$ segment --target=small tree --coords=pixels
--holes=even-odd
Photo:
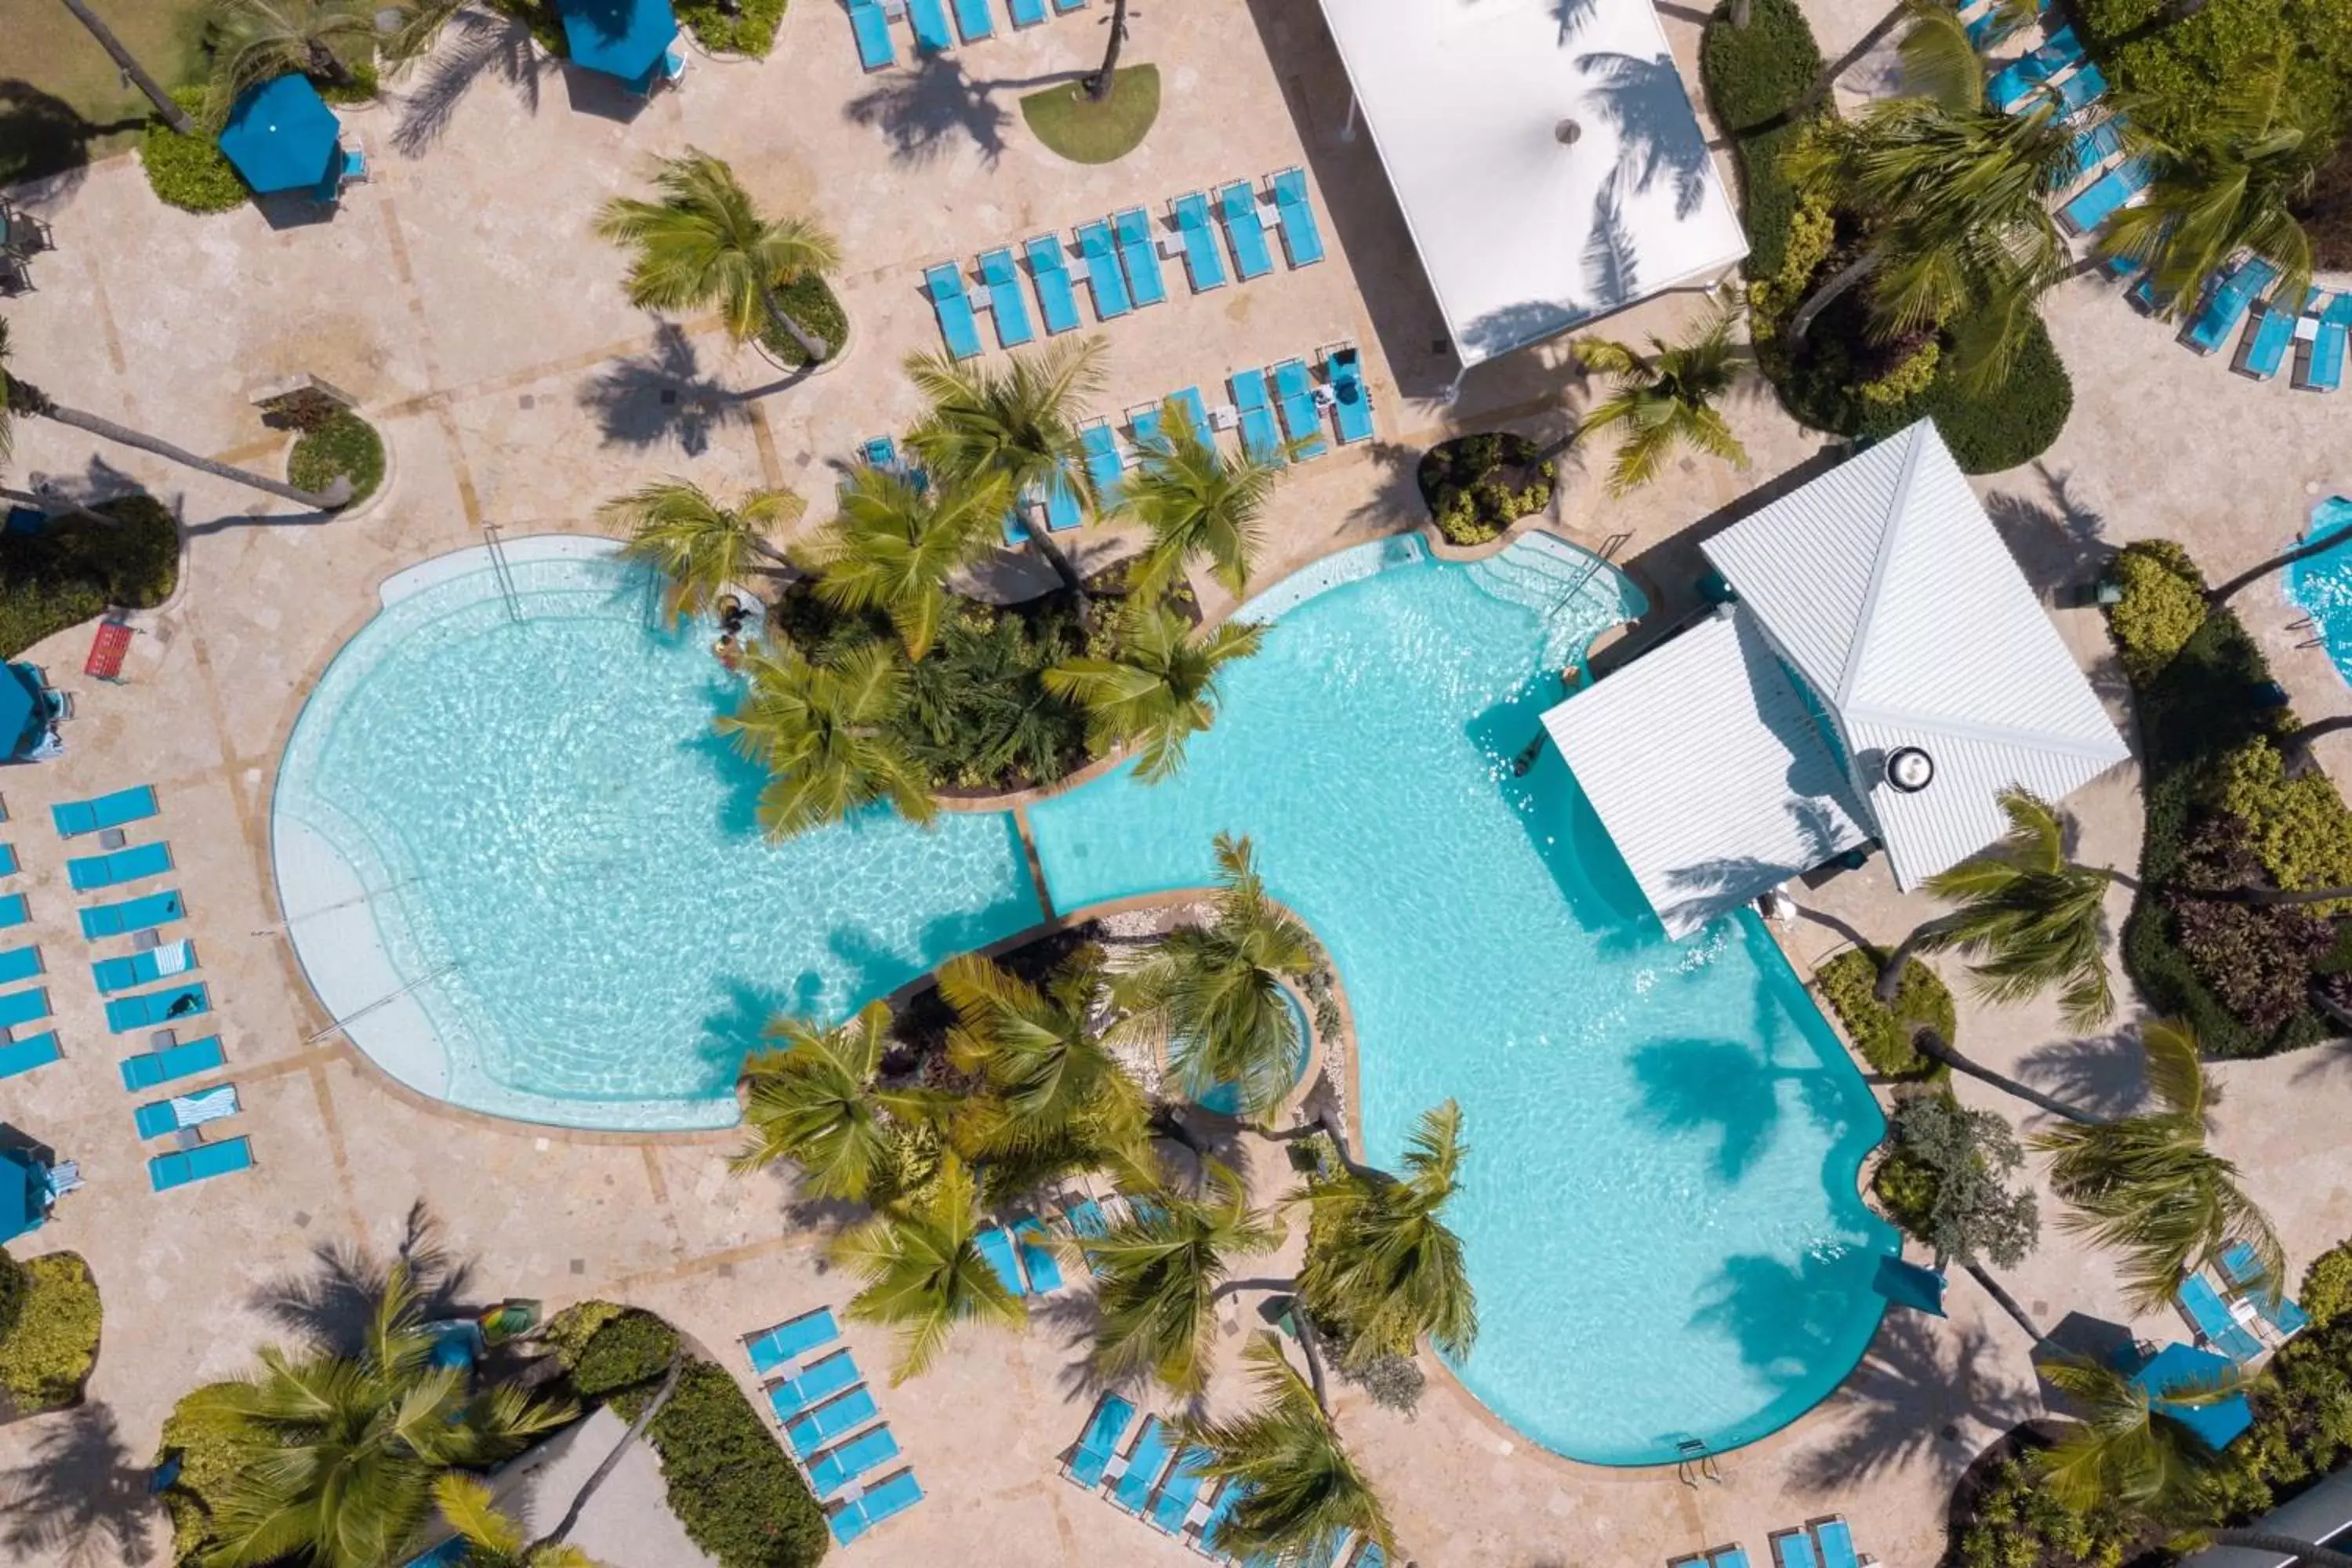
[[[709,613],[730,586],[755,574],[772,575],[790,563],[772,539],[775,531],[797,520],[806,509],[803,498],[787,489],[752,490],[732,508],[720,503],[690,481],[674,479],[653,483],[604,503],[599,517],[627,528],[630,533],[620,552],[623,558],[648,564],[667,579],[663,602],[670,620]]]
[[[2035,1194],[2029,1189],[2011,1190],[2005,1180],[2023,1163],[2023,1153],[2005,1121],[1991,1112],[1966,1108],[1943,1093],[1907,1098],[1896,1109],[1893,1129],[1898,1152],[1923,1166],[1932,1178],[1935,1192],[1920,1226],[1922,1237],[1938,1256],[1969,1266],[1983,1262],[2005,1268],[2016,1267],[2039,1242],[2039,1217]]]
[[[1595,432],[1617,432],[1621,436],[1607,486],[1612,496],[1622,496],[1654,480],[1675,450],[1686,445],[1745,468],[1748,455],[1715,405],[1731,390],[1740,375],[1743,353],[1731,337],[1735,313],[1719,310],[1698,321],[1675,343],[1651,337],[1651,355],[1645,359],[1628,345],[1609,340],[1583,339],[1575,343],[1576,357],[1586,369],[1610,376],[1611,391],[1580,423],[1578,438]]]

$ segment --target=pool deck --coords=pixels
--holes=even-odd
[[[88,1182],[20,1251],[79,1250],[97,1270],[109,1323],[86,1406],[0,1429],[0,1562],[167,1562],[168,1529],[142,1489],[163,1415],[186,1387],[243,1370],[341,1247],[387,1254],[421,1203],[484,1297],[623,1297],[665,1312],[713,1345],[850,1290],[817,1257],[824,1224],[778,1174],[729,1177],[730,1134],[638,1138],[551,1131],[457,1112],[398,1087],[334,1036],[279,935],[266,826],[276,764],[311,680],[374,608],[381,580],[501,524],[510,532],[585,527],[602,498],[671,472],[719,490],[791,482],[824,511],[836,461],[916,411],[898,360],[939,340],[917,282],[925,265],[1220,181],[1307,163],[1332,255],[1321,264],[1114,322],[1104,413],[1198,383],[1351,336],[1364,345],[1381,437],[1316,462],[1277,495],[1265,580],[1351,541],[1419,526],[1412,461],[1450,430],[1506,426],[1549,437],[1587,396],[1555,344],[1478,371],[1447,409],[1435,313],[1366,139],[1342,139],[1347,90],[1312,8],[1200,0],[1138,14],[1128,57],[1161,65],[1167,108],[1142,151],[1102,169],[1056,164],[1025,138],[1013,99],[1025,83],[1092,62],[1101,6],[875,79],[860,77],[841,12],[799,5],[768,63],[696,61],[683,87],[625,121],[595,87],[541,68],[520,86],[486,68],[409,156],[416,105],[349,116],[377,172],[331,222],[274,226],[255,210],[196,220],[154,204],[135,164],[118,160],[29,194],[59,240],[10,313],[16,372],[58,397],[241,463],[283,462],[246,400],[259,384],[307,371],[352,391],[393,445],[392,488],[358,516],[325,521],[37,422],[20,423],[14,472],[144,480],[181,509],[189,542],[181,594],[138,626],[122,686],[80,679],[87,627],[32,650],[78,702],[63,761],[0,776],[50,984],[68,1059],[7,1083],[5,1127],[80,1162]],[[1889,1565],[1935,1560],[1951,1479],[1996,1434],[2036,1407],[2025,1337],[1968,1281],[1954,1281],[1950,1323],[1891,1317],[1861,1372],[1818,1413],[1723,1462],[1721,1485],[1577,1466],[1534,1450],[1440,1378],[1410,1421],[1340,1387],[1340,1421],[1389,1503],[1406,1560],[1430,1564],[1644,1563],[1738,1540],[1761,1563],[1766,1531],[1833,1510]],[[2078,388],[2073,424],[2042,462],[1979,487],[2038,586],[2071,585],[2127,539],[2177,536],[2218,576],[2257,562],[2296,536],[2316,493],[2352,485],[2343,400],[2252,384],[2189,353],[2094,282],[2053,296],[2048,317]],[[141,781],[159,786],[168,836],[259,1171],[153,1195],[100,1018],[47,805]],[[1092,1399],[1071,1373],[1084,1315],[1065,1310],[1024,1335],[974,1335],[919,1384],[877,1395],[929,1497],[856,1550],[877,1563],[1082,1563],[1198,1562],[1054,1475]],[[854,346],[837,368],[791,383],[699,319],[666,324],[626,306],[618,256],[588,231],[598,201],[637,187],[640,159],[692,144],[726,155],[772,209],[814,206],[842,237]],[[2352,1230],[2333,1085],[2352,1057],[2335,1047],[2222,1068],[2219,1135],[2301,1261]],[[1755,459],[1748,472],[1693,458],[1622,503],[1572,471],[1553,521],[1585,542],[1629,531],[1628,558],[1668,614],[1693,542],[1822,449],[1759,394],[1730,411]],[[1961,1044],[1987,1062],[2112,1100],[2137,1090],[2127,1051],[2072,1044],[2046,1003],[1994,1012],[1962,997]],[[2046,1326],[2073,1310],[2127,1321],[2110,1266],[2052,1227],[2009,1288]],[[2347,693],[2273,583],[2238,604],[2305,712],[2338,711]],[[2074,797],[2085,858],[2129,866],[2137,848],[2137,777],[2126,768]],[[1834,882],[1813,902],[1872,937],[1895,936],[1928,910],[1872,869]],[[2054,616],[2112,705],[2121,688],[2092,611]],[[1810,5],[1825,53],[1840,52],[1877,14],[1856,0]],[[1677,298],[1610,321],[1612,336],[1665,331],[1697,302]],[[1664,12],[1678,65],[1695,80],[1694,13]],[[1801,969],[1841,938],[1809,924],[1788,938]],[[1225,1356],[1207,1403],[1231,1411],[1242,1394]],[[1220,1344],[1236,1348],[1256,1302],[1231,1303]],[[2350,734],[2322,746],[2340,779],[2352,765]],[[1259,1190],[1285,1184],[1277,1155],[1260,1152]],[[853,1326],[860,1360],[880,1365],[887,1347]]]

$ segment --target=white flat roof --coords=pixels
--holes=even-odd
[[[1845,774],[1764,636],[1745,611],[1727,607],[1547,711],[1542,721],[1669,935],[1679,939],[1776,885],[1869,839],[1857,816]]]
[[[1747,255],[1745,237],[1706,146],[1656,14],[1648,0],[1321,0],[1323,11],[1464,365],[1477,363],[1675,286],[1708,279]],[[1555,132],[1564,118],[1577,122],[1579,140],[1564,146]]]

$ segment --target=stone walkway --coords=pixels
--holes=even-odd
[[[715,1344],[849,1290],[815,1251],[823,1223],[781,1176],[729,1177],[730,1135],[648,1139],[565,1133],[469,1117],[401,1091],[339,1040],[294,970],[268,872],[268,809],[277,757],[314,676],[371,611],[383,576],[501,524],[510,532],[589,528],[598,500],[668,472],[720,490],[790,482],[824,510],[835,463],[917,410],[897,363],[938,338],[918,283],[924,265],[1215,182],[1307,163],[1334,246],[1321,267],[1169,304],[1113,325],[1104,412],[1349,336],[1366,345],[1381,438],[1317,463],[1279,495],[1268,578],[1349,540],[1419,524],[1411,463],[1453,420],[1553,434],[1585,396],[1554,345],[1480,370],[1448,411],[1434,312],[1366,138],[1344,139],[1345,86],[1312,8],[1202,0],[1139,12],[1129,57],[1160,64],[1168,105],[1144,150],[1104,169],[1055,163],[1021,132],[1013,100],[1024,84],[1086,67],[1100,46],[1101,6],[874,79],[860,76],[843,15],[803,4],[768,63],[695,62],[683,89],[622,121],[600,94],[542,65],[512,81],[487,64],[436,121],[418,100],[351,117],[378,171],[331,222],[275,226],[255,210],[200,220],[157,206],[135,165],[116,161],[32,194],[60,243],[10,314],[17,371],[60,398],[247,464],[283,461],[246,401],[257,386],[306,370],[352,390],[392,441],[395,477],[362,515],[322,520],[31,423],[20,427],[16,470],[143,481],[181,507],[189,537],[183,593],[140,625],[123,686],[79,679],[86,629],[33,650],[78,700],[68,758],[1,779],[68,1058],[7,1085],[0,1117],[81,1163],[89,1183],[33,1241],[88,1256],[107,1296],[107,1339],[85,1409],[0,1430],[0,1558],[21,1564],[165,1562],[168,1533],[140,1475],[171,1401],[289,1330],[356,1245],[385,1257],[422,1204],[481,1296],[627,1297]],[[2024,1336],[1959,1281],[1948,1324],[1891,1317],[1864,1368],[1822,1411],[1723,1463],[1720,1486],[1573,1465],[1534,1450],[1442,1381],[1409,1421],[1341,1391],[1341,1421],[1389,1500],[1406,1553],[1423,1564],[1643,1564],[1838,1510],[1888,1564],[1934,1561],[1951,1477],[2033,1398]],[[2292,539],[2316,489],[2348,482],[2341,403],[2245,383],[2182,350],[2090,282],[2053,299],[2051,324],[2078,384],[2074,421],[2044,462],[1980,487],[2036,583],[2058,587],[2127,538],[2179,536],[2221,575]],[[92,990],[47,805],[141,780],[155,782],[259,1171],[170,1195],[152,1194]],[[929,1498],[857,1550],[877,1562],[1086,1564],[1193,1561],[1052,1474],[1091,1401],[1070,1371],[1084,1324],[1061,1312],[1020,1335],[976,1335],[920,1383],[877,1394]],[[772,208],[814,210],[842,237],[855,346],[837,369],[786,384],[704,320],[661,322],[626,306],[618,256],[588,228],[601,199],[636,187],[643,159],[691,144],[722,154]],[[2302,1259],[2352,1229],[2352,1194],[2326,1160],[2340,1120],[2326,1052],[2226,1068],[2221,1135]],[[1658,587],[1689,540],[1822,447],[1759,395],[1732,411],[1754,467],[1688,461],[1623,503],[1572,473],[1558,522],[1591,542],[1621,530]],[[2128,1051],[2074,1049],[2045,1005],[1994,1012],[1963,1002],[1967,1048],[2033,1078],[2131,1092]],[[2123,1316],[2110,1268],[2055,1234],[2011,1283],[2033,1313]],[[2268,584],[2241,605],[2306,712],[2340,708],[2341,684]],[[2132,862],[2139,812],[2128,770],[2077,798],[2089,858]],[[1834,883],[1825,905],[1874,936],[1898,933],[1925,910],[1868,873]],[[2057,620],[2112,699],[2118,691],[2095,618],[2067,610]],[[1844,0],[1814,7],[1826,52],[1860,35],[1874,14]],[[1683,298],[1611,321],[1612,336],[1666,330],[1696,302]],[[1678,63],[1695,79],[1693,15],[1664,9]],[[1226,1410],[1241,1396],[1227,1365],[1208,1399]],[[1223,1333],[1236,1347],[1255,1303],[1239,1301]],[[1822,931],[1791,938],[1801,965],[1820,955]],[[888,1348],[853,1328],[866,1365]]]

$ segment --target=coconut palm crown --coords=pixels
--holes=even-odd
[[[1246,1189],[1232,1170],[1210,1161],[1205,1191],[1198,1197],[1162,1189],[1129,1202],[1126,1216],[1099,1236],[1080,1236],[1076,1242],[1096,1280],[1099,1321],[1089,1365],[1108,1383],[1148,1374],[1181,1395],[1203,1389],[1215,1341],[1217,1292],[1238,1256],[1265,1252],[1279,1245],[1285,1232],[1276,1215],[1251,1207]]]
[[[958,1329],[971,1322],[1018,1327],[1027,1319],[1024,1302],[1005,1287],[976,1244],[987,1223],[978,1210],[973,1178],[961,1163],[950,1154],[926,1189],[890,1207],[837,1239],[829,1251],[833,1259],[866,1282],[844,1310],[853,1320],[897,1329],[900,1350],[890,1378],[895,1385],[929,1370]]]
[[[1135,775],[1140,782],[1158,783],[1181,772],[1187,741],[1212,727],[1215,716],[1217,676],[1224,667],[1258,652],[1266,628],[1255,623],[1229,621],[1194,636],[1182,617],[1164,605],[1143,601],[1124,611],[1113,653],[1071,659],[1043,672],[1045,689],[1086,705],[1090,745],[1099,752],[1128,743],[1139,747]]]
[[[801,1166],[810,1191],[820,1197],[864,1202],[890,1182],[902,1130],[930,1119],[931,1099],[920,1089],[880,1089],[876,1081],[890,1041],[891,1010],[877,999],[840,1026],[827,1028],[806,1017],[781,1016],[771,1021],[764,1033],[782,1045],[752,1054],[744,1063],[746,1143],[730,1163],[739,1173],[788,1159]]]
[[[603,504],[599,516],[629,531],[620,556],[650,566],[665,578],[664,609],[670,621],[708,615],[730,586],[786,564],[786,557],[772,541],[775,531],[800,519],[806,507],[802,498],[787,489],[752,490],[732,508],[722,504],[689,480],[672,479],[653,482]]]
[[[1620,440],[1607,483],[1611,495],[1622,496],[1655,479],[1673,453],[1686,446],[1746,468],[1748,453],[1716,406],[1740,378],[1743,350],[1732,339],[1735,313],[1718,310],[1698,322],[1676,343],[1652,337],[1647,359],[1622,342],[1599,339],[1578,340],[1574,351],[1582,366],[1609,377],[1610,392],[1581,420],[1579,435],[1613,431]]]
[[[735,713],[714,721],[745,755],[767,767],[772,779],[760,796],[759,819],[770,836],[780,839],[826,823],[841,821],[877,802],[887,801],[910,821],[929,824],[938,810],[923,773],[884,727],[904,700],[905,673],[889,647],[870,642],[814,661],[787,645],[780,651],[754,650],[744,659],[751,687]]]
[[[1460,1239],[1442,1219],[1443,1208],[1458,1189],[1458,1170],[1468,1151],[1461,1139],[1461,1108],[1451,1099],[1423,1115],[1409,1141],[1401,1180],[1349,1172],[1313,1185],[1303,1195],[1313,1210],[1309,1250],[1297,1279],[1301,1297],[1317,1317],[1342,1325],[1348,1332],[1347,1362],[1357,1366],[1385,1353],[1410,1354],[1423,1333],[1456,1361],[1469,1354],[1477,1332],[1476,1310]]]
[[[1396,1553],[1392,1531],[1380,1500],[1318,1404],[1309,1384],[1289,1365],[1275,1335],[1261,1332],[1244,1352],[1261,1399],[1255,1410],[1231,1421],[1192,1423],[1191,1436],[1213,1456],[1202,1473],[1241,1488],[1240,1500],[1224,1517],[1208,1545],[1215,1552],[1245,1560],[1269,1558],[1286,1563],[1330,1562],[1350,1532],[1376,1543],[1392,1561]]]
[[[1193,561],[1205,560],[1213,579],[1237,598],[1246,592],[1251,571],[1265,542],[1259,516],[1287,468],[1244,451],[1228,455],[1195,429],[1182,409],[1171,400],[1162,407],[1158,438],[1139,444],[1140,466],[1120,480],[1120,510],[1141,522],[1150,533],[1149,543],[1129,568],[1129,587],[1139,596],[1157,600],[1181,581]]]
[[[799,564],[815,575],[817,596],[837,607],[856,612],[877,607],[889,616],[911,660],[919,660],[929,651],[947,605],[949,575],[989,549],[995,516],[1003,510],[991,488],[966,482],[928,484],[901,474],[861,464],[846,480],[836,518],[794,552]]]

